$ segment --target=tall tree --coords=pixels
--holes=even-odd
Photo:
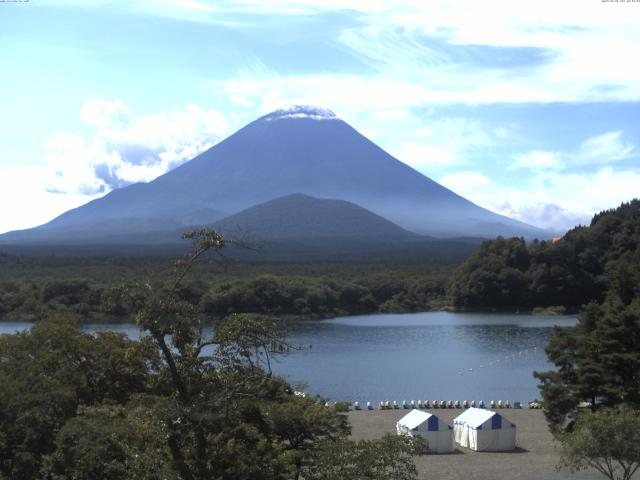
[[[558,467],[567,468],[573,472],[589,468],[593,468],[611,480],[630,480],[640,466],[640,411],[627,407],[604,408],[592,414],[586,412],[579,417],[572,431],[559,436],[562,448],[561,459]]]
[[[0,336],[0,439],[0,478],[23,479],[35,479],[45,456],[54,450],[56,434],[70,418],[75,417],[78,407],[93,405],[103,401],[126,402],[133,394],[149,391],[148,365],[151,360],[143,345],[128,339],[122,334],[107,332],[92,336],[81,331],[77,322],[67,318],[56,317],[36,323],[30,331]]]
[[[558,431],[567,426],[576,418],[577,409],[581,402],[588,402],[594,411],[601,405],[627,404],[640,409],[640,298],[625,304],[616,292],[612,291],[603,304],[590,303],[582,312],[577,327],[558,329],[546,348],[547,356],[557,366],[557,370],[533,374],[541,381],[540,388],[543,396],[546,416],[553,430]]]

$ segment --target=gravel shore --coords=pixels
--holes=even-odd
[[[548,430],[542,411],[525,409],[503,409],[498,412],[517,426],[517,450],[510,452],[476,452],[458,447],[453,454],[428,455],[415,458],[420,479],[441,480],[457,479],[472,480],[493,480],[504,479],[527,480],[593,480],[606,478],[593,469],[572,474],[567,471],[557,472],[554,467],[558,460],[557,446]],[[407,410],[380,410],[366,411],[349,412],[353,439],[373,439],[388,433],[395,433],[395,423],[409,411]],[[435,414],[442,420],[452,425],[452,419],[462,413],[463,409],[437,409],[428,411]],[[634,479],[640,476],[635,474]]]

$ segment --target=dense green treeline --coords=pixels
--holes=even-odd
[[[378,312],[414,312],[440,308],[446,303],[445,290],[450,267],[425,267],[421,270],[415,266],[391,265],[385,267],[320,264],[307,264],[248,266],[249,273],[238,273],[239,264],[211,265],[198,268],[191,279],[182,286],[179,295],[201,313],[215,318],[239,311],[273,315],[315,318]],[[72,276],[82,272],[82,264],[72,262],[70,272],[61,267],[59,276],[53,275],[57,268],[39,265],[32,259],[9,258],[4,256],[5,263],[13,262],[11,268],[5,267],[0,278],[0,319],[32,321],[57,313],[71,313],[79,316],[88,322],[121,322],[132,321],[133,305],[123,293],[128,283],[163,275],[161,268],[153,262],[143,263],[138,259],[131,266],[106,264],[105,270],[94,276]],[[32,262],[21,269],[14,265],[19,261]],[[89,273],[99,270],[99,264],[89,264]],[[25,270],[41,274],[32,276],[24,275]],[[6,272],[22,272],[17,276]]]
[[[215,330],[206,335],[201,328],[203,319],[184,295],[185,279],[195,263],[207,251],[224,249],[224,240],[213,231],[203,230],[187,234],[194,242],[194,250],[176,265],[172,274],[149,282],[130,282],[119,294],[128,298],[143,335],[137,341],[115,332],[85,333],[69,314],[47,317],[26,331],[0,337],[0,480],[65,479],[202,480],[327,480],[339,477],[343,479],[416,480],[417,474],[412,455],[426,453],[426,443],[389,435],[377,440],[354,442],[348,438],[350,430],[345,414],[346,404],[325,405],[324,400],[300,395],[271,371],[271,358],[297,347],[288,343],[283,323],[268,317],[246,314],[232,314],[215,322]],[[80,289],[76,286],[52,290],[53,294],[74,295]]]
[[[583,305],[593,301],[601,302],[611,285],[616,284],[627,298],[636,295],[640,286],[640,200],[634,200],[617,208],[595,215],[589,227],[576,227],[556,242],[536,241],[526,244],[524,240],[517,238],[505,239],[500,237],[495,240],[486,242],[463,264],[453,273],[448,291],[452,303],[456,308],[477,309],[505,309],[561,306],[571,311],[576,311]]]
[[[527,242],[518,238],[500,238],[483,243],[475,253],[460,266],[431,263],[283,262],[205,261],[195,268],[191,280],[182,286],[181,297],[202,314],[219,317],[238,311],[272,315],[313,318],[381,312],[403,313],[448,308],[475,310],[487,309],[522,310],[556,307],[555,311],[577,312],[581,306],[594,300],[601,303],[607,289],[614,284],[628,298],[637,294],[640,283],[640,201],[634,200],[614,210],[603,212],[594,217],[589,227],[576,227],[556,242],[538,241]],[[126,322],[132,320],[132,306],[122,292],[128,282],[145,281],[167,275],[166,258],[124,257],[40,257],[0,254],[0,319],[34,321],[55,313],[79,314],[86,322]]]

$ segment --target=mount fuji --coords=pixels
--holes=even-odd
[[[441,185],[393,157],[328,110],[310,106],[297,106],[275,111],[252,122],[224,140],[189,161],[148,183],[138,183],[114,190],[102,197],[65,213],[46,224],[31,229],[0,234],[0,244],[110,244],[112,236],[122,243],[129,237],[136,242],[154,232],[171,231],[197,225],[211,225],[241,211],[282,197],[291,196],[282,215],[292,218],[292,198],[308,198],[340,200],[358,206],[368,219],[380,217],[396,226],[370,231],[372,238],[384,231],[402,232],[411,237],[416,234],[442,238],[453,237],[494,237],[498,235],[549,238],[549,232],[484,209]],[[315,220],[313,206],[303,201],[306,221],[332,223],[332,217],[325,212]],[[270,215],[278,217],[277,202],[270,205]],[[361,227],[364,236],[370,222],[362,220]],[[308,228],[309,235],[319,227],[315,225]],[[339,225],[328,225],[326,229],[337,229]],[[239,218],[257,218],[255,214]],[[249,223],[242,228],[252,229]]]

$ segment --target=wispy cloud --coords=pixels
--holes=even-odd
[[[50,174],[47,183],[47,191],[59,193],[80,193],[90,195],[106,192],[132,183],[149,181],[190,159],[213,145],[226,130],[228,125],[225,116],[215,111],[206,111],[195,105],[188,105],[185,110],[136,117],[123,102],[95,99],[87,102],[81,109],[80,116],[86,124],[95,128],[94,135],[90,138],[64,132],[57,133],[47,138],[44,143],[45,156]]]
[[[638,153],[634,144],[630,141],[623,139],[623,131],[612,131],[591,137],[583,142],[576,153],[569,156],[574,163],[583,164],[600,164],[627,160],[634,157],[638,157]]]
[[[639,195],[640,170],[631,160],[639,156],[634,144],[624,138],[623,131],[612,131],[589,137],[571,150],[554,151],[536,150],[513,155],[506,176],[493,179],[492,183],[477,181],[465,171],[440,179],[444,184],[461,194],[485,207],[503,214],[541,227],[559,230],[568,229],[579,223],[587,223],[595,212],[616,206]],[[518,170],[527,170],[526,181],[517,180]]]
[[[558,230],[567,230],[580,223],[584,224],[588,222],[595,212],[614,207],[633,198],[638,198],[638,185],[640,185],[640,169],[636,168],[615,169],[607,165],[591,172],[580,171],[558,174],[540,171],[530,172],[527,182],[513,183],[506,181],[493,179],[489,182],[482,179],[484,175],[478,172],[459,172],[439,179],[445,186],[486,208],[540,227]]]
[[[564,161],[559,157],[563,156],[557,152],[540,150],[533,150],[525,153],[515,154],[512,157],[513,161],[509,166],[510,169],[527,169],[540,171],[541,170],[559,170],[564,168]]]
[[[496,143],[498,134],[484,127],[478,122],[462,117],[446,117],[428,116],[424,118],[416,118],[411,128],[406,129],[403,136],[413,139],[403,143],[398,149],[393,151],[397,158],[415,168],[427,174],[433,174],[446,167],[465,165],[469,161],[470,151],[490,147]],[[505,135],[507,131],[502,131],[498,135]],[[408,126],[405,121],[404,126]]]
[[[376,73],[368,76],[367,85],[383,97],[391,85],[413,92],[414,104],[455,103],[478,104],[496,103],[621,101],[640,99],[640,71],[630,59],[640,57],[640,35],[636,27],[640,20],[640,10],[635,6],[571,0],[559,4],[548,1],[523,3],[501,0],[471,3],[466,2],[402,0],[390,3],[303,1],[252,2],[243,0],[220,7],[232,11],[250,9],[254,14],[290,16],[339,9],[351,12],[359,24],[341,30],[336,39],[354,56],[370,66]],[[306,80],[311,91],[313,79],[289,78],[291,86]],[[329,106],[340,101],[340,90],[336,88]],[[358,82],[347,76],[341,78],[348,84]],[[325,76],[317,76],[316,82],[327,81]]]
[[[488,177],[477,172],[471,171],[464,171],[453,174],[444,176],[439,180],[443,185],[460,194],[465,195],[476,190],[479,186],[483,188],[489,186],[492,182]]]
[[[543,227],[559,230],[571,228],[579,223],[584,224],[588,222],[595,212],[614,207],[633,198],[638,198],[638,185],[640,185],[640,170],[635,168],[615,169],[607,166],[592,172],[583,172],[549,176],[537,179],[522,188],[501,188],[499,192],[485,192],[477,197],[485,197],[480,200],[482,204],[506,215]]]
[[[352,24],[331,32],[334,38],[326,38],[324,42],[339,45],[351,55],[372,69],[366,84],[380,96],[387,96],[387,88],[393,85],[415,93],[414,104],[453,103],[477,104],[498,103],[623,101],[640,99],[640,70],[630,58],[640,58],[640,8],[630,2],[612,3],[580,0],[521,2],[506,0],[489,0],[481,2],[452,2],[448,0],[399,0],[394,2],[347,0],[219,0],[141,0],[137,2],[115,2],[112,7],[147,15],[159,15],[183,21],[203,22],[224,25],[246,32],[252,32],[277,18],[280,30],[328,13],[339,12],[352,18]],[[307,80],[308,90],[313,91],[315,83],[328,80],[325,76],[298,78],[289,78],[290,86]],[[334,82],[330,101],[324,104],[333,107],[341,101],[341,91]],[[359,82],[346,73],[341,78],[348,84]],[[275,81],[263,75],[259,80],[266,83]]]
[[[634,144],[624,138],[622,130],[603,133],[589,138],[582,142],[577,149],[570,151],[554,151],[534,150],[520,154],[514,154],[512,157],[514,161],[510,166],[511,169],[527,169],[536,171],[563,170],[569,170],[594,165],[600,165],[632,159],[640,156]]]

